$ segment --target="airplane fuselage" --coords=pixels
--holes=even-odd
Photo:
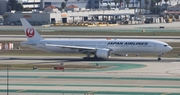
[[[105,39],[55,39],[57,40],[49,39],[44,39],[37,42],[35,42],[32,46],[32,43],[28,45],[28,42],[24,43],[24,45],[27,45],[33,48],[39,49],[42,50],[54,52],[59,53],[77,53],[77,52],[81,53],[79,50],[75,49],[63,48],[57,47],[45,46],[45,44],[53,44],[60,45],[73,46],[90,47],[100,48],[104,48],[112,50],[111,53],[112,54],[140,54],[144,53],[153,54],[159,54],[167,52],[172,49],[168,44],[160,41],[153,40],[149,40],[131,39],[113,39],[109,40]]]
[[[107,59],[111,57],[111,54],[119,55],[126,54],[143,54],[141,53],[150,54],[158,54],[158,60],[161,60],[161,56],[162,54],[171,50],[172,50],[172,47],[167,44],[167,43],[155,40],[151,40],[145,39],[142,40],[138,39],[44,39],[31,25],[25,18],[21,18],[20,20],[21,22],[28,41],[27,42],[23,42],[20,44],[24,45],[37,49],[47,51],[59,53],[83,53],[87,55],[88,56],[84,59],[89,59],[91,54],[95,55],[94,56],[93,58],[96,59],[100,58],[105,59]]]

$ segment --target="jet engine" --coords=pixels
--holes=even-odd
[[[110,50],[108,49],[100,49],[96,51],[96,56],[99,58],[107,59],[110,58],[111,54],[110,55]]]

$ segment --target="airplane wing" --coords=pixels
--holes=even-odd
[[[82,50],[97,50],[97,48],[91,47],[87,47],[77,46],[73,46],[63,45],[49,44],[44,44],[47,46],[51,46],[63,48],[75,49]]]

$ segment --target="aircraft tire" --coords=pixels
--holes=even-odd
[[[162,58],[158,58],[158,61],[162,60],[160,59]]]

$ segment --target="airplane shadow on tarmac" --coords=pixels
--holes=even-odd
[[[141,57],[137,58],[136,57],[132,58],[112,58],[104,60],[100,59],[102,60],[85,60],[82,58],[32,58],[34,57],[28,58],[22,58],[18,57],[20,58],[16,57],[9,57],[11,58],[6,58],[2,59],[4,58],[0,59],[1,60],[37,60],[48,61],[52,61],[67,62],[71,62],[86,61],[93,61],[91,62],[96,61],[96,62],[99,61],[119,61],[117,62],[121,61],[125,62],[123,61],[132,62],[176,62],[180,61],[180,60],[174,60],[164,59],[163,60],[163,57],[161,61],[159,61],[155,58],[150,58],[152,59],[148,58],[143,58],[145,57],[139,58]]]

